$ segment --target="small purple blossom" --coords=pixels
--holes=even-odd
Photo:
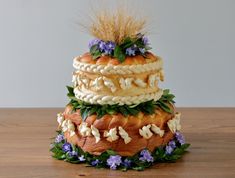
[[[166,149],[165,153],[168,155],[170,155],[173,151],[174,149],[170,146],[166,146],[166,148],[164,149]]]
[[[153,162],[154,161],[153,157],[152,157],[150,152],[147,150],[142,150],[140,154],[142,156],[138,159],[142,161]]]
[[[166,149],[165,153],[169,155],[170,154],[173,152],[176,147],[176,144],[174,140],[173,140],[171,141],[170,141],[166,147]]]
[[[139,48],[139,50],[141,54],[145,54],[146,50],[145,48]]]
[[[117,155],[113,156],[110,156],[107,160],[107,165],[110,166],[111,169],[116,169],[117,167],[118,166],[122,163],[121,156]]]
[[[68,156],[73,157],[75,157],[79,154],[75,151],[71,151],[67,153],[70,155]]]
[[[127,168],[131,167],[131,162],[132,164],[131,160],[126,159],[121,163]]]
[[[176,132],[175,135],[175,137],[177,140],[181,145],[185,144],[185,139],[183,135],[179,132]]]
[[[106,42],[105,46],[106,44],[105,51],[104,49],[105,54],[111,54],[114,50],[115,46],[116,46],[114,42],[109,41],[107,42]]]
[[[175,147],[176,149],[176,144],[174,140],[171,141],[167,144],[174,149]]]
[[[59,143],[64,140],[64,136],[62,134],[58,134],[56,138],[55,139],[55,143]]]
[[[129,56],[135,56],[136,50],[136,48],[134,47],[130,47],[126,49],[126,54]]]
[[[148,45],[149,45],[149,41],[148,37],[144,36],[143,35],[142,40],[145,46]]]
[[[86,160],[84,156],[85,155],[82,155],[78,157],[79,161],[83,162],[84,161]]]
[[[93,166],[96,166],[101,162],[97,159],[91,162],[92,167]]]
[[[104,52],[106,48],[106,43],[104,41],[100,41],[98,44],[99,50],[102,52]]]
[[[72,147],[70,143],[64,143],[62,147],[62,149],[64,152],[68,152],[72,151]]]
[[[98,39],[94,39],[90,41],[88,45],[89,49],[93,46],[99,44],[100,40]]]

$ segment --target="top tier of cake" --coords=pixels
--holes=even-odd
[[[98,104],[102,105],[107,104],[112,105],[116,104],[121,105],[134,105],[151,100],[158,100],[162,95],[162,90],[158,86],[159,80],[163,81],[164,77],[161,58],[152,54],[153,53],[148,52],[145,57],[140,55],[127,57],[123,63],[120,63],[117,59],[106,56],[102,56],[95,60],[91,57],[90,53],[86,53],[83,55],[75,58],[73,64],[75,70],[73,76],[74,92],[77,99],[93,104]]]

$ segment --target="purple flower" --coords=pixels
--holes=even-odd
[[[85,155],[82,155],[78,157],[79,161],[83,162],[84,161],[86,160],[84,156]]]
[[[170,154],[173,152],[176,147],[176,145],[175,141],[171,140],[173,141],[170,141],[166,147],[166,149],[165,153],[169,155]]]
[[[55,143],[59,143],[64,140],[64,136],[62,134],[58,134],[56,138],[55,139]]]
[[[107,160],[107,165],[110,166],[111,169],[116,169],[117,167],[118,166],[122,163],[121,156],[117,155],[113,156],[110,156]]]
[[[70,143],[64,143],[62,147],[62,149],[64,152],[68,152],[72,151],[72,147]]]
[[[122,163],[124,166],[128,168],[131,167],[131,160],[125,159]]]
[[[90,41],[88,45],[89,49],[93,46],[99,44],[100,40],[98,39],[94,39]]]
[[[136,50],[136,48],[134,47],[130,47],[126,49],[126,54],[129,56],[135,56]]]
[[[106,44],[105,51],[104,49],[105,54],[111,54],[113,51],[115,47],[116,46],[114,42],[109,41],[107,42],[106,42],[105,46]]]
[[[98,44],[99,50],[102,52],[104,52],[106,48],[106,43],[104,41],[100,41]]]
[[[170,154],[172,153],[174,149],[170,146],[166,146],[166,150],[165,153],[169,155]]]
[[[75,151],[71,151],[67,153],[70,155],[68,156],[73,157],[75,157],[79,154]]]
[[[176,149],[176,145],[175,141],[171,140],[173,141],[171,141],[167,144],[174,149],[175,147]]]
[[[150,152],[147,150],[142,150],[140,154],[142,156],[138,159],[142,161],[153,162],[154,161],[153,157],[152,157]]]
[[[144,37],[143,35],[142,40],[145,46],[148,45],[149,45],[149,40],[145,35]]]
[[[139,48],[140,53],[143,54],[147,51],[146,50],[145,48]]]
[[[175,136],[177,140],[181,145],[185,144],[185,139],[183,135],[179,132],[177,132],[176,131]]]
[[[98,165],[100,161],[97,159],[91,162],[92,167],[93,166],[97,166]]]

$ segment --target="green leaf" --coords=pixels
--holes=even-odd
[[[122,50],[120,46],[116,45],[115,49],[114,50],[114,57],[115,57],[121,62],[123,62],[125,59],[125,54]]]
[[[95,59],[99,58],[102,54],[99,50],[98,45],[94,45],[90,48],[90,52],[93,58],[94,59]]]

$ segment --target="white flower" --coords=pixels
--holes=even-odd
[[[62,113],[58,113],[57,116],[57,121],[59,124],[60,127],[63,121],[64,121],[64,117]]]
[[[164,133],[164,130],[162,130],[157,126],[155,124],[151,124],[151,129],[154,133],[160,135],[158,136],[163,137]]]
[[[112,142],[118,139],[120,137],[117,135],[117,131],[116,127],[109,130],[110,131],[105,131],[104,133],[104,137],[107,137],[107,140],[110,142]]]
[[[96,143],[98,143],[100,140],[100,135],[99,130],[92,125],[91,126],[91,132],[95,138],[96,139]]]
[[[84,136],[90,136],[91,134],[91,129],[88,127],[86,122],[81,123],[78,127],[78,129],[81,135]]]
[[[175,132],[180,130],[181,129],[180,120],[180,113],[176,113],[174,118],[168,121],[167,124],[172,133],[176,133]]]
[[[151,126],[150,124],[146,126],[141,127],[143,128],[141,129],[139,129],[139,134],[145,138],[145,139],[149,139],[153,134],[150,130]]]
[[[119,135],[122,136],[120,137],[124,139],[125,144],[127,144],[132,140],[129,136],[127,132],[120,126],[118,127],[119,131]]]

